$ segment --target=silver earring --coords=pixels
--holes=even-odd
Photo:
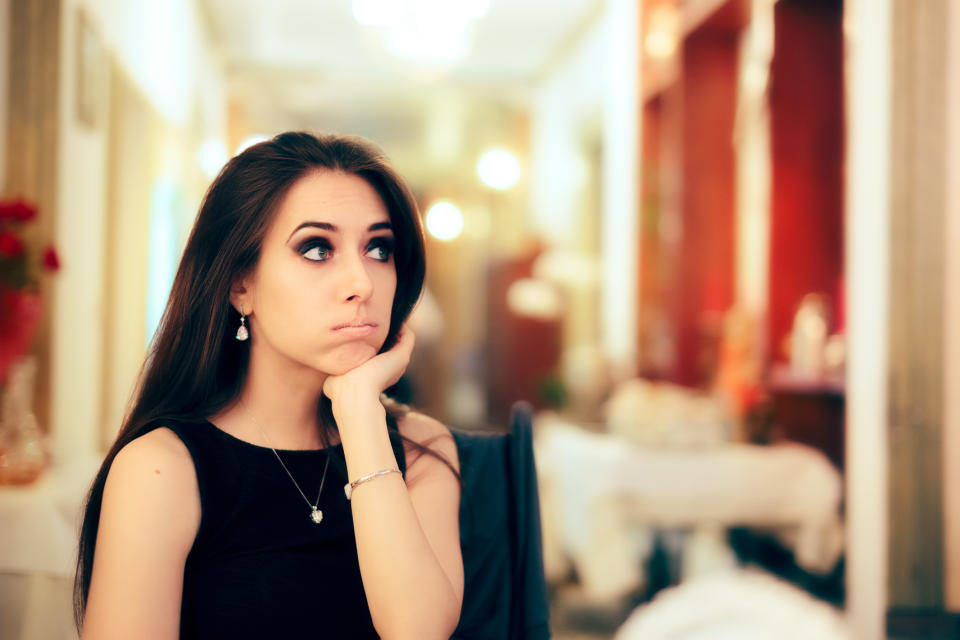
[[[236,340],[240,341],[244,341],[248,340],[249,336],[249,332],[245,324],[245,316],[241,311],[241,322],[240,326],[237,331],[235,336]]]

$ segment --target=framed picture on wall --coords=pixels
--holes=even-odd
[[[77,117],[80,123],[92,129],[98,128],[101,121],[104,104],[104,50],[98,34],[86,12],[78,7],[76,19],[76,81],[75,92]]]

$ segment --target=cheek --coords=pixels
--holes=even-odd
[[[392,269],[388,272],[384,273],[379,283],[377,283],[380,305],[388,310],[392,307],[393,301],[396,293],[397,283],[396,273]]]

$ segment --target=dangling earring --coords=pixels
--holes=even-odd
[[[240,326],[237,331],[235,336],[236,340],[240,341],[244,341],[248,340],[249,336],[249,332],[245,325],[245,316],[241,310],[241,322]]]

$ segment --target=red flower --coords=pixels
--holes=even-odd
[[[17,235],[9,230],[0,231],[0,256],[12,258],[20,255],[24,249],[23,243]]]
[[[60,261],[57,253],[54,247],[51,245],[46,248],[42,257],[42,261],[44,266],[53,271],[59,270],[60,266]]]
[[[0,220],[15,220],[23,222],[29,221],[36,217],[37,209],[22,199],[14,201],[0,202]]]

